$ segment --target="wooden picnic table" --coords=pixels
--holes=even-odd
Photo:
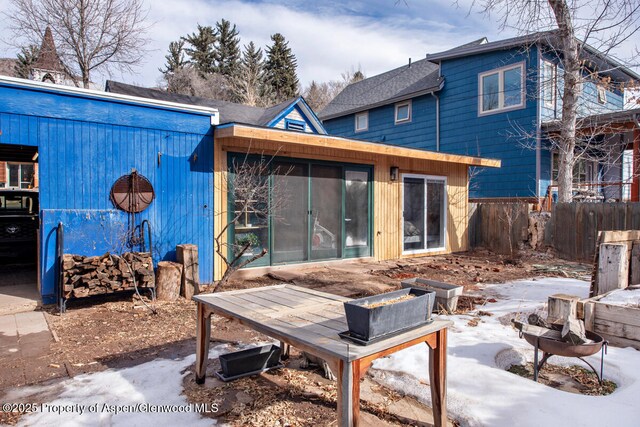
[[[236,320],[252,329],[325,360],[338,378],[337,412],[340,426],[358,426],[360,402],[360,381],[374,360],[423,342],[429,346],[429,369],[434,421],[435,426],[446,426],[446,353],[447,327],[454,323],[447,320],[436,320],[431,323],[365,346],[358,345],[340,338],[337,334],[348,330],[343,305],[349,298],[291,285],[279,285],[210,294],[200,294],[193,297],[197,304],[196,383],[204,383],[208,358],[211,327],[211,314],[215,313]]]

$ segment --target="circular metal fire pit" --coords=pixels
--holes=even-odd
[[[539,371],[550,357],[554,355],[566,357],[577,357],[589,366],[598,377],[600,383],[602,384],[603,378],[603,360],[608,342],[599,335],[592,332],[586,331],[586,337],[593,342],[582,344],[574,344],[545,337],[524,333],[520,334],[530,344],[534,346],[534,381],[537,381]],[[593,355],[600,351],[602,352],[599,375],[596,370],[590,363],[582,358]],[[538,350],[542,350],[543,356],[538,364]]]

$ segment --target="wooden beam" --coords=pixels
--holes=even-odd
[[[345,138],[321,135],[300,133],[234,124],[230,126],[215,129],[215,140],[226,138],[244,139],[249,141],[254,140],[264,140],[288,144],[292,146],[303,146],[316,147],[354,152],[370,153],[387,156],[393,156],[452,163],[464,164],[472,166],[501,167],[501,160],[449,154],[401,147],[392,145],[355,140]]]
[[[635,202],[640,201],[640,129],[635,128],[633,132],[632,169],[632,181],[631,188],[630,201]]]

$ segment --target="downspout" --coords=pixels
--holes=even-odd
[[[637,114],[633,114],[633,121],[637,127],[633,131],[632,136],[633,140],[632,145],[633,149],[632,154],[632,175],[631,194],[630,201],[635,202],[640,201],[640,177],[638,174],[640,171],[640,116]]]
[[[435,98],[436,102],[436,151],[440,152],[440,100],[438,95],[431,91],[431,95]]]

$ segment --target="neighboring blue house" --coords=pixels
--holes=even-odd
[[[493,199],[516,198],[537,201],[546,195],[557,173],[557,158],[546,136],[561,113],[562,82],[557,57],[552,54],[553,32],[547,32],[489,43],[486,38],[436,54],[428,54],[426,58],[350,85],[344,90],[319,114],[329,134],[443,152],[502,159],[502,168],[471,172],[470,195],[472,199]],[[580,110],[585,117],[623,111],[623,84],[640,78],[637,74],[592,49],[586,49],[585,56],[592,70],[597,70],[600,77],[612,79],[607,85],[585,78]],[[632,131],[618,129],[610,135],[601,136],[601,142],[609,144],[606,149],[620,152],[616,162],[579,161],[574,172],[578,183],[630,180],[633,174],[625,173],[623,166],[633,142]],[[602,189],[605,198],[623,199],[629,186]],[[625,111],[627,123],[632,120]]]

